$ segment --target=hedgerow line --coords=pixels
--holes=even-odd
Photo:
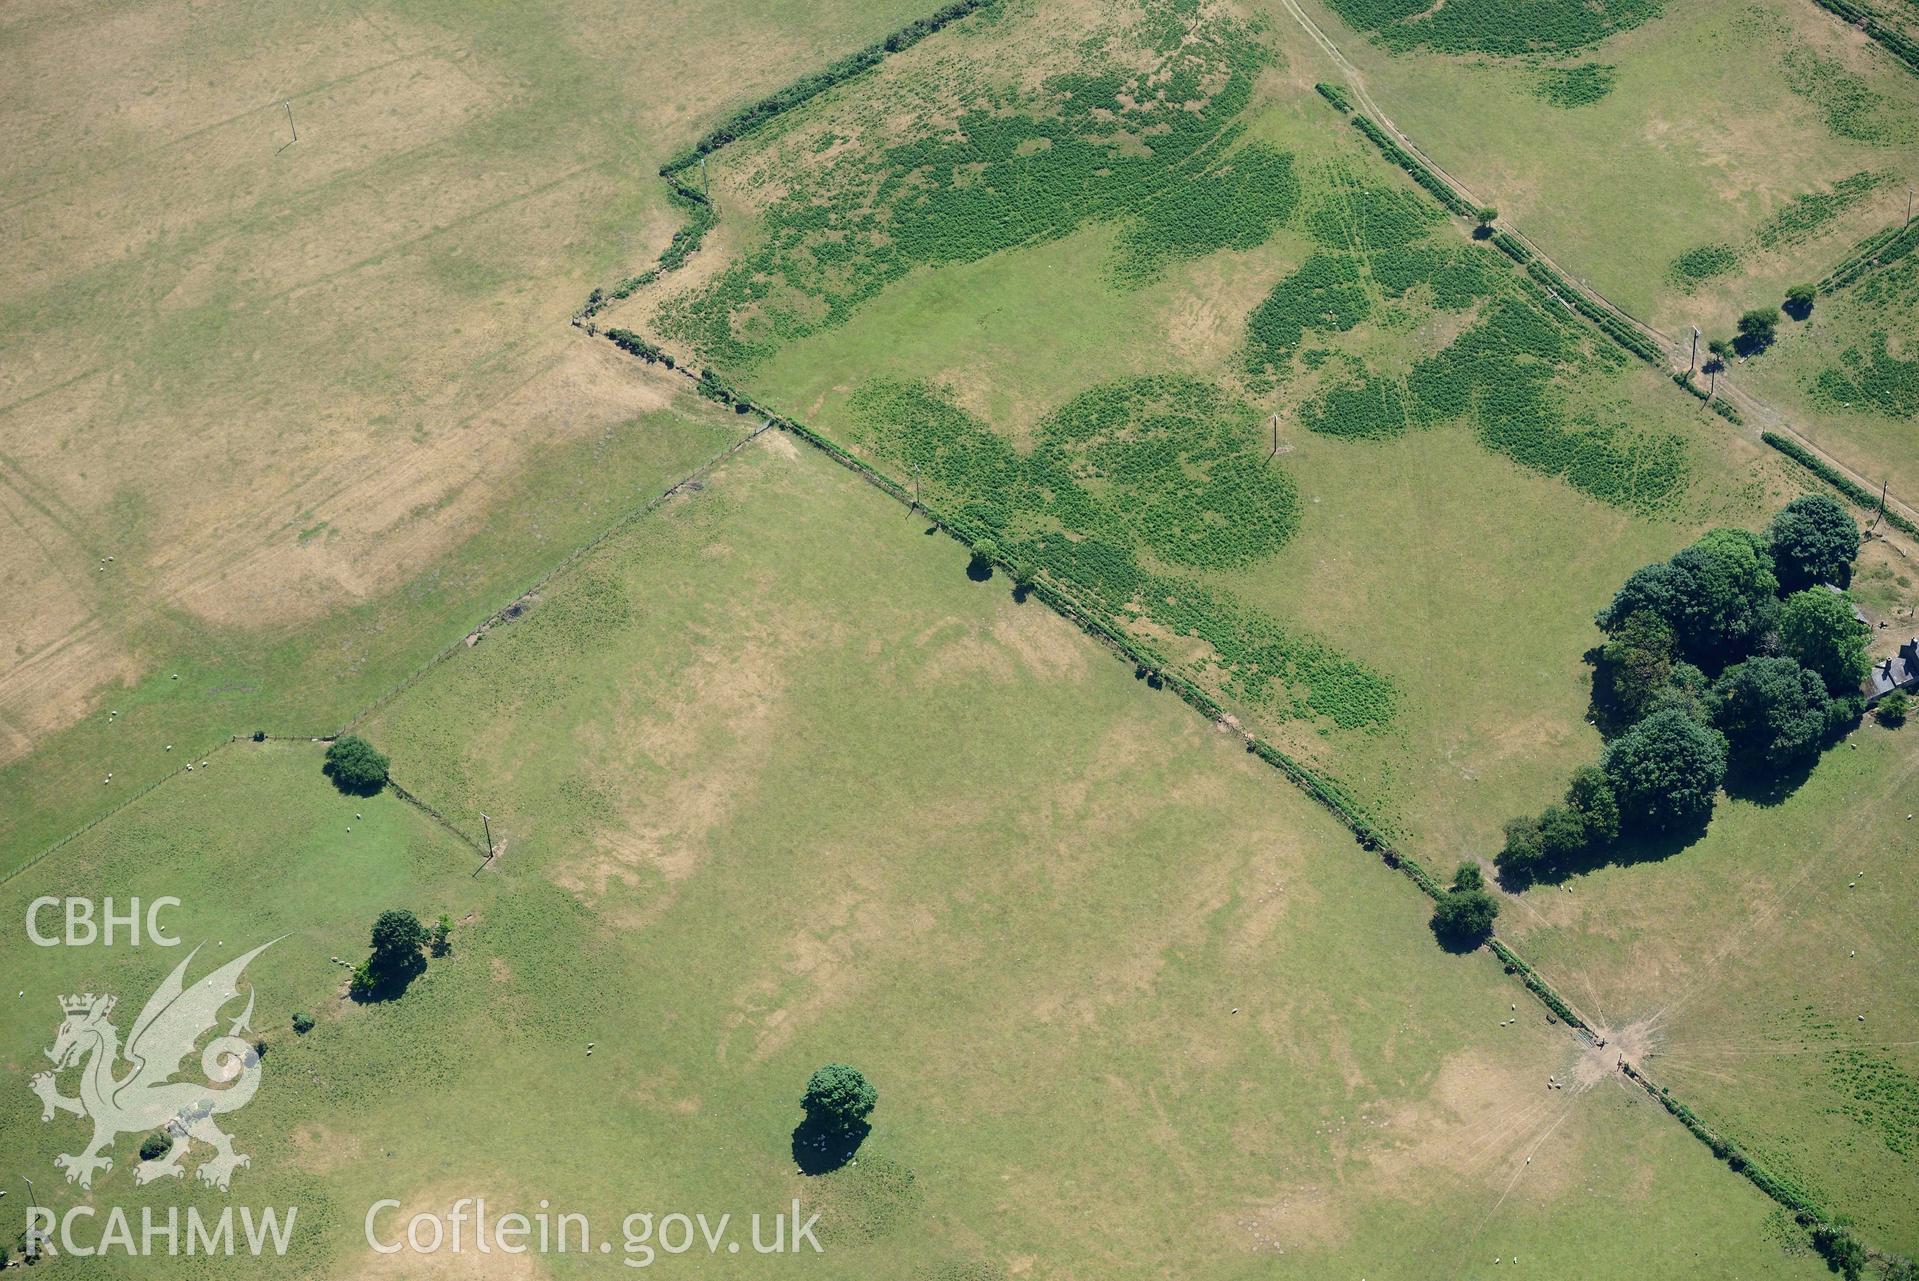
[[[1877,42],[1914,74],[1919,74],[1919,44],[1899,31],[1882,22],[1870,11],[1850,0],[1812,0],[1816,4],[1861,30],[1870,38]]]

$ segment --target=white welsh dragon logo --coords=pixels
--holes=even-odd
[[[193,1139],[215,1149],[196,1171],[199,1180],[226,1191],[236,1168],[250,1164],[250,1157],[234,1152],[231,1138],[214,1124],[214,1116],[242,1108],[258,1090],[261,1059],[245,1038],[254,1005],[250,988],[245,1011],[205,1047],[200,1060],[208,1082],[171,1081],[201,1036],[217,1025],[221,1008],[238,994],[236,986],[247,963],[271,945],[271,941],[231,961],[188,988],[182,980],[199,947],[180,963],[146,1002],[122,1051],[117,1031],[109,1019],[116,1003],[113,996],[89,994],[60,998],[65,1018],[47,1055],[55,1069],[35,1075],[30,1084],[43,1103],[43,1121],[51,1121],[58,1110],[93,1121],[93,1139],[79,1155],[57,1155],[53,1164],[66,1171],[67,1180],[89,1189],[96,1172],[112,1169],[112,1158],[103,1154],[119,1134],[166,1130],[174,1141],[164,1157],[139,1161],[134,1170],[136,1184],[185,1174],[181,1164]],[[83,1064],[78,1099],[59,1094],[55,1074]],[[122,1056],[131,1070],[119,1069]]]

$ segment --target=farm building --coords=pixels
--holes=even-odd
[[[1919,687],[1919,636],[1901,645],[1895,656],[1875,661],[1862,688],[1869,706],[1895,690],[1913,690]]]
[[[1847,597],[1848,604],[1856,621],[1870,628],[1870,621],[1861,609]],[[1846,594],[1841,588],[1829,583],[1819,584],[1826,590],[1836,595],[1846,596]]]

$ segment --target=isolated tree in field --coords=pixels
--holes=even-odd
[[[1675,708],[1654,712],[1609,745],[1601,765],[1617,796],[1623,825],[1658,831],[1679,829],[1708,820],[1727,770],[1727,745],[1724,736]]]
[[[143,1141],[139,1150],[140,1160],[150,1162],[159,1160],[172,1150],[173,1142],[171,1136],[160,1130],[148,1135]]]
[[[1588,843],[1598,845],[1607,844],[1617,839],[1620,831],[1620,812],[1617,798],[1612,785],[1602,769],[1594,765],[1583,765],[1574,770],[1566,795],[1566,804],[1580,817]]]
[[[1780,319],[1779,309],[1769,307],[1750,309],[1740,317],[1737,328],[1738,334],[1734,348],[1742,354],[1751,354],[1762,351],[1775,340]]]
[[[355,735],[342,735],[327,748],[323,770],[341,791],[353,794],[368,795],[376,793],[387,783],[389,759],[365,740]]]
[[[1476,211],[1476,237],[1483,239],[1491,235],[1493,226],[1499,216],[1497,208],[1492,206],[1481,206]]]
[[[1727,669],[1713,687],[1713,721],[1726,737],[1731,757],[1747,770],[1764,774],[1789,769],[1815,758],[1843,712],[1829,695],[1820,677],[1789,657],[1756,657]]]
[[[822,1067],[811,1075],[801,1102],[809,1123],[829,1131],[846,1131],[862,1127],[876,1106],[877,1091],[858,1070],[845,1064],[833,1063]]]
[[[1803,321],[1811,314],[1817,294],[1816,286],[1809,284],[1797,284],[1789,288],[1785,293],[1784,312],[1795,320]]]
[[[1797,497],[1776,514],[1767,531],[1767,540],[1782,589],[1793,591],[1825,582],[1846,586],[1860,546],[1861,533],[1847,510],[1836,500],[1822,493]]]
[[[1868,674],[1870,666],[1866,651],[1870,633],[1854,616],[1848,596],[1819,587],[1792,594],[1783,604],[1779,622],[1780,640],[1787,654],[1818,675],[1834,694],[1855,692]]]
[[[394,909],[382,913],[372,928],[370,945],[374,960],[382,966],[415,958],[428,940],[427,932],[415,914],[405,909]]]

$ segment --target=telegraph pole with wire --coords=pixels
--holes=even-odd
[[[494,857],[494,848],[490,833],[490,822],[487,815],[483,812],[479,815],[482,819],[485,834],[487,850],[487,861],[490,863]]]
[[[1691,327],[1692,338],[1691,343],[1691,354],[1687,376],[1689,382],[1697,366],[1697,349],[1701,331],[1696,325]]]

